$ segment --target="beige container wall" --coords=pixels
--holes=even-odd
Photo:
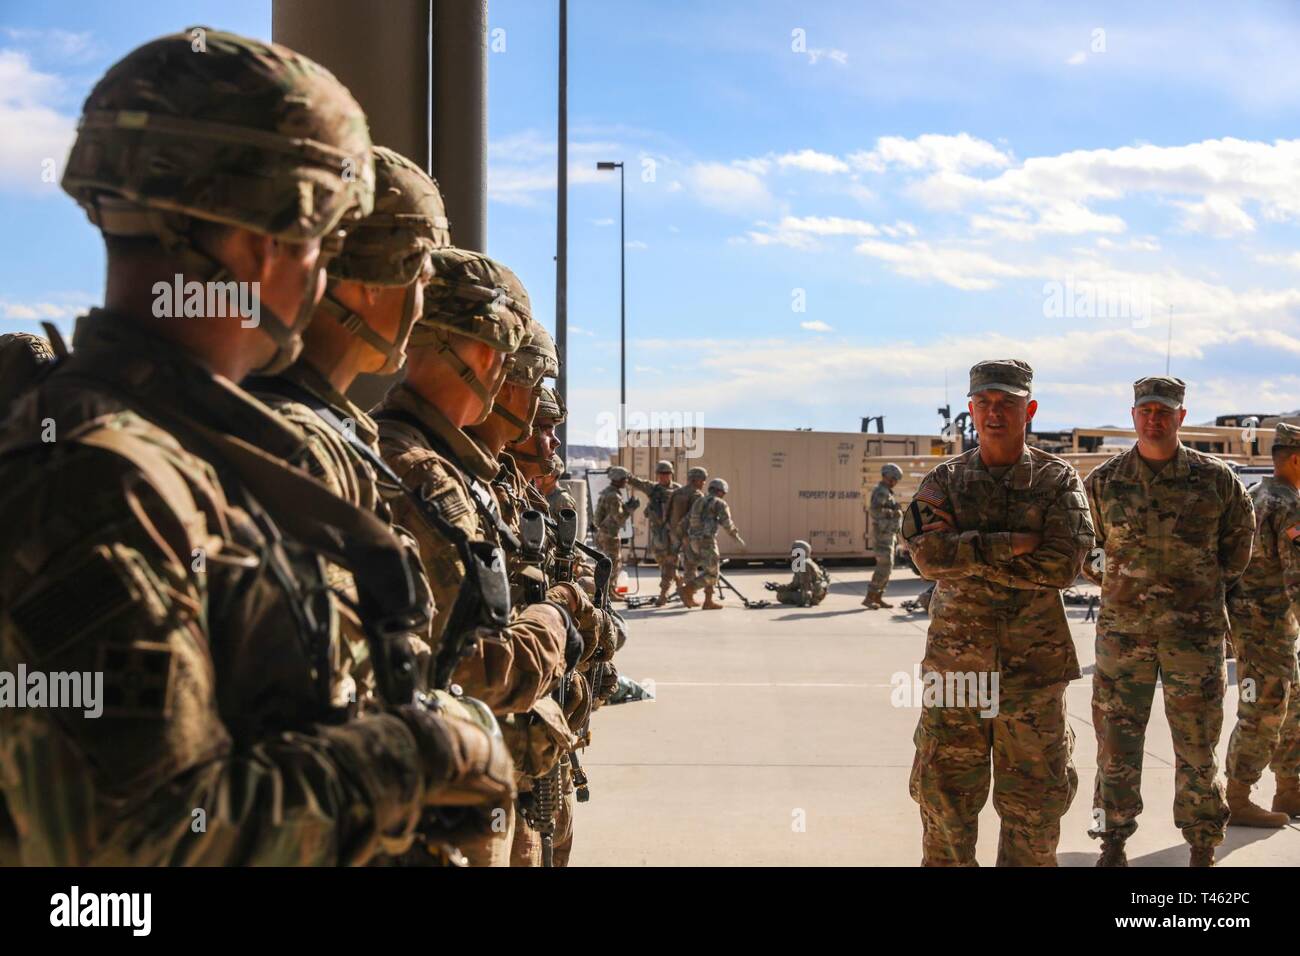
[[[816,556],[851,558],[868,556],[866,498],[880,474],[876,464],[870,486],[866,485],[866,471],[884,447],[888,461],[933,448],[934,436],[919,436],[708,428],[688,443],[665,432],[648,433],[648,447],[636,447],[644,433],[634,433],[619,454],[619,462],[637,476],[653,480],[653,468],[659,459],[674,461],[676,481],[684,483],[687,470],[695,465],[707,468],[711,477],[722,477],[729,483],[728,504],[747,547],[741,549],[726,531],[718,535],[721,554],[734,558],[779,559],[788,557],[792,540],[808,539]],[[634,539],[639,556],[645,550],[648,536],[644,508],[637,510]],[[693,445],[696,456],[688,459],[685,445]]]

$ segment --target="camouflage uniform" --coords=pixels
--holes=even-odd
[[[902,509],[892,490],[885,482],[881,481],[872,492],[869,509],[873,552],[875,556],[875,567],[870,585],[866,603],[870,603],[874,599],[881,602],[890,578],[895,558],[896,542],[902,519]],[[893,468],[902,477],[896,466],[886,464],[885,469]]]
[[[1099,754],[1094,807],[1104,809],[1104,827],[1093,834],[1121,844],[1135,830],[1142,807],[1140,788],[1145,732],[1157,680],[1161,681],[1177,761],[1174,808],[1174,821],[1193,848],[1211,849],[1222,841],[1227,812],[1215,752],[1222,724],[1226,677],[1223,644],[1228,623],[1224,592],[1241,574],[1249,561],[1255,525],[1251,500],[1229,466],[1216,459],[1180,445],[1175,458],[1156,473],[1141,457],[1136,447],[1096,467],[1085,482],[1099,547],[1105,554],[1102,574],[1090,559],[1084,573],[1102,588],[1096,635],[1096,669],[1091,700]],[[1137,382],[1135,404],[1163,398],[1182,402],[1183,386],[1177,379],[1153,378]]]
[[[660,570],[660,605],[667,596],[676,576],[677,553],[673,546],[668,523],[669,515],[669,502],[672,496],[681,486],[673,480],[664,485],[657,481],[648,481],[629,474],[628,482],[632,487],[646,495],[649,501],[646,512],[650,549]],[[657,464],[656,473],[672,474],[672,463],[665,460]]]
[[[1080,672],[1059,591],[1074,582],[1093,537],[1081,481],[1068,462],[1028,446],[1018,461],[997,478],[983,462],[978,447],[937,467],[926,476],[903,519],[902,532],[921,572],[936,583],[922,671],[942,675],[946,686],[952,674],[998,675],[997,714],[982,718],[979,706],[924,707],[915,733],[916,753],[908,789],[922,811],[924,865],[974,865],[978,815],[989,794],[991,757],[993,801],[1001,820],[998,866],[1055,866],[1060,823],[1078,787],[1072,757],[1074,736],[1065,719],[1065,688]],[[1027,396],[1032,372],[1022,363],[997,362],[976,364],[971,373],[971,393],[1008,384]],[[1035,552],[1012,556],[1011,532],[1038,532],[1043,538]],[[931,507],[953,514],[957,531],[920,531],[932,520]]]
[[[689,544],[689,517],[691,509],[696,500],[703,497],[704,492],[688,482],[675,490],[668,500],[668,523],[670,534],[670,542],[676,555],[680,557],[683,568],[683,580],[689,582],[693,580],[696,574]],[[688,479],[698,477],[707,479],[708,475],[705,469],[696,467],[688,471]]]
[[[1252,557],[1239,583],[1229,592],[1227,606],[1238,655],[1238,679],[1242,689],[1238,707],[1238,721],[1231,738],[1227,758],[1227,776],[1250,786],[1259,780],[1265,767],[1271,767],[1280,782],[1294,780],[1300,773],[1300,702],[1297,698],[1300,676],[1297,666],[1297,613],[1300,609],[1300,491],[1277,477],[1267,477],[1251,489],[1256,525]],[[1279,423],[1274,448],[1300,446],[1300,429]]]
[[[11,559],[0,573],[0,669],[22,664],[48,671],[103,671],[105,707],[99,720],[72,711],[0,709],[0,785],[16,824],[23,864],[329,864],[366,862],[378,852],[408,845],[425,800],[490,773],[488,739],[410,706],[345,722],[330,697],[331,661],[338,623],[307,522],[285,500],[307,507],[333,500],[321,485],[276,462],[296,455],[304,436],[241,390],[140,328],[133,317],[96,309],[77,323],[76,352],[19,404],[0,435],[0,547]],[[291,241],[317,237],[370,206],[369,143],[360,109],[325,70],[284,48],[210,30],[206,55],[195,55],[184,33],[154,40],[116,65],[91,93],[63,182],[105,233],[166,236],[185,275],[214,275],[214,261],[187,244],[188,217],[212,218]],[[281,366],[300,346],[295,327],[264,316]],[[393,540],[364,511],[342,510],[377,546]],[[358,177],[345,181],[331,158],[359,157]],[[57,441],[40,439],[46,420],[57,424]],[[302,136],[318,144],[311,154],[292,147]],[[258,184],[255,208],[238,182]]]
[[[620,489],[611,484],[605,487],[598,498],[593,517],[595,546],[614,562],[611,577],[611,589],[617,584],[622,566],[622,556],[620,535],[626,520],[635,512],[634,498],[624,502]]]
[[[437,506],[445,518],[475,540],[501,543],[503,523],[498,500],[489,486],[501,473],[501,465],[408,381],[394,388],[377,413],[382,457],[404,482]],[[521,736],[533,751],[548,750],[552,762],[561,750],[552,740],[567,733],[562,713],[548,695],[563,672],[567,627],[557,627],[541,604],[514,611],[511,624],[500,633],[483,633],[452,676],[468,696],[483,700],[499,716],[517,762]],[[462,376],[473,374],[458,366],[450,334],[471,336],[502,352],[515,353],[523,339],[527,313],[527,298],[513,273],[479,254],[450,248],[433,254],[439,285],[425,295],[425,307],[412,336],[412,348],[435,347]],[[415,535],[438,609],[430,639],[436,650],[443,639],[447,619],[466,573],[454,546],[422,521],[414,504],[404,496],[390,501],[397,521]],[[491,865],[508,865],[515,831],[513,813],[508,827],[490,847]],[[491,401],[493,390],[476,381]],[[516,766],[517,777],[533,768]]]
[[[708,591],[716,587],[720,574],[721,559],[717,543],[718,528],[724,529],[739,540],[739,532],[731,517],[730,510],[724,498],[717,495],[711,491],[693,502],[688,519],[688,544],[695,573],[693,579],[688,583],[693,590],[703,586]]]
[[[828,590],[829,579],[825,571],[810,557],[805,556],[802,560],[802,568],[794,571],[792,580],[787,584],[776,588],[775,593],[778,601],[783,604],[805,607],[818,605],[824,600]]]

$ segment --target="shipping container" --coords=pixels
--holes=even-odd
[[[688,468],[700,465],[729,483],[727,502],[746,545],[743,549],[724,531],[718,537],[721,555],[737,560],[787,560],[792,540],[808,540],[816,557],[863,558],[868,556],[866,497],[879,477],[878,465],[872,477],[865,474],[866,464],[882,454],[898,457],[928,453],[942,445],[938,436],[715,428],[708,426],[685,435],[666,431],[630,432],[617,462],[639,477],[653,481],[655,463],[662,458],[674,462],[676,482],[685,483]],[[645,554],[648,535],[644,509],[639,509],[633,521],[633,540],[638,557]]]

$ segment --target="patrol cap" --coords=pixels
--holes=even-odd
[[[629,474],[627,470],[620,466],[614,465],[608,471],[608,476],[611,481],[619,481],[627,478]]]
[[[1292,448],[1300,450],[1300,427],[1280,422],[1275,427],[1273,449],[1286,448]]]
[[[706,468],[697,466],[689,469],[687,474],[688,480],[704,480],[708,478],[708,472]]]
[[[881,471],[882,477],[892,477],[897,479],[901,479],[903,475],[901,468],[897,465],[893,463],[888,463],[882,466]]]
[[[973,366],[970,371],[970,387],[968,397],[985,390],[997,390],[1021,397],[1028,397],[1032,390],[1032,368],[1025,362],[1013,359],[983,361]]]
[[[1134,407],[1150,402],[1157,402],[1171,408],[1177,409],[1183,406],[1186,384],[1180,379],[1168,376],[1148,376],[1134,382]]]
[[[671,474],[675,471],[674,467],[671,461],[665,460],[659,460],[656,465],[656,474],[666,473]]]

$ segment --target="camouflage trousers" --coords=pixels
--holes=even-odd
[[[666,526],[659,526],[650,528],[649,543],[650,549],[657,563],[660,573],[660,585],[662,589],[671,585],[676,578],[677,558],[677,551],[673,546],[670,534]]]
[[[616,588],[619,575],[622,568],[622,556],[621,543],[617,535],[613,536],[598,532],[595,536],[595,547],[611,559],[612,565],[610,584],[611,593]]]
[[[896,537],[892,535],[884,542],[877,542],[874,547],[875,561],[875,566],[871,580],[871,589],[883,594],[891,576],[896,550]]]
[[[987,801],[991,782],[994,806],[1001,820],[997,866],[1055,866],[1061,820],[1079,789],[1072,758],[1075,737],[1065,718],[1065,683],[1042,688],[1000,690],[997,715],[983,718],[978,707],[924,707],[914,738],[916,752],[909,782],[910,795],[920,806],[923,835],[923,866],[974,866],[979,813]]]
[[[553,841],[553,863],[555,867],[567,866],[572,847],[575,794],[570,764],[566,755],[561,764],[561,782],[563,797],[557,808]],[[542,867],[542,838],[540,832],[534,829],[520,818],[515,828],[509,863],[511,867]]]
[[[687,546],[691,555],[690,566],[694,572],[688,583],[697,588],[702,587],[713,588],[717,586],[720,573],[720,555],[717,544],[716,536],[687,537]]]
[[[1229,778],[1248,784],[1257,782],[1267,766],[1279,777],[1293,777],[1300,773],[1300,686],[1294,661],[1290,672],[1253,660],[1250,652],[1252,640],[1250,636],[1237,633],[1236,644],[1241,655],[1237,661],[1237,673],[1240,691],[1236,723],[1230,739],[1227,758],[1227,774]]]
[[[1171,732],[1175,756],[1174,822],[1190,846],[1213,847],[1222,842],[1228,814],[1223,784],[1219,778],[1216,749],[1222,727],[1226,675],[1222,633],[1167,636],[1132,635],[1098,631],[1096,643],[1096,671],[1093,684],[1092,707],[1098,750],[1094,808],[1104,813],[1092,835],[1107,833],[1125,839],[1137,829],[1137,819],[1143,808],[1140,792],[1145,736],[1157,680],[1161,680],[1165,710]]]
[[[690,541],[689,537],[681,537],[672,533],[671,542],[676,554],[680,559],[683,570],[683,581],[689,584],[694,578],[693,554],[689,546]]]
[[[490,827],[486,832],[476,833],[454,841],[472,867],[505,867],[511,865],[511,848],[519,830],[526,828],[515,812],[513,802],[491,810]]]

